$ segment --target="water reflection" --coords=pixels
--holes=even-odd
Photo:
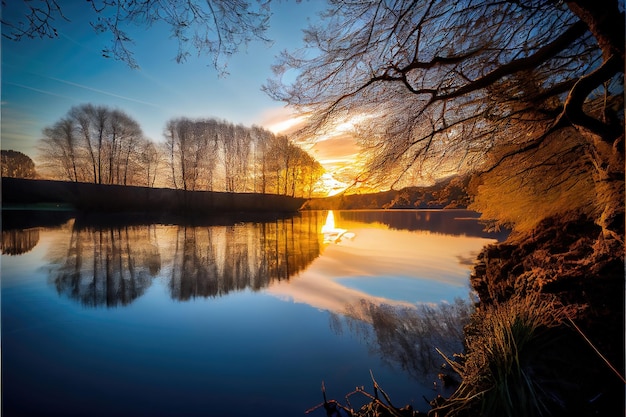
[[[65,256],[56,260],[57,264],[53,266],[52,280],[58,292],[78,301],[87,306],[98,306],[105,305],[109,307],[128,304],[143,294],[152,282],[152,278],[157,275],[161,267],[161,258],[155,235],[154,226],[134,227],[125,227],[94,229],[80,229],[73,226]]]
[[[61,208],[57,208],[46,210],[18,210],[2,208],[1,212],[2,224],[2,240],[1,253],[8,255],[19,255],[27,253],[33,249],[39,242],[40,236],[40,229],[60,227],[74,217],[74,212]]]
[[[385,304],[377,304],[363,300],[359,303],[348,306],[346,320],[342,321],[337,317],[333,318],[331,327],[337,333],[342,333],[345,327],[362,338],[370,349],[392,365],[397,365],[418,381],[435,381],[444,361],[436,348],[450,356],[463,350],[462,342],[464,339],[463,328],[468,322],[474,303],[460,298],[451,303],[443,303],[436,305],[423,305],[411,307],[402,307]],[[367,316],[367,321],[353,318]]]
[[[467,210],[371,210],[365,211],[356,210],[336,211],[335,216],[344,224],[357,223],[378,224],[393,230],[428,231],[439,234],[454,235],[464,235],[476,237],[494,238],[498,240],[504,240],[509,232],[505,230],[495,233],[485,231],[484,225],[479,221],[480,214]]]
[[[285,280],[307,267],[319,254],[320,248],[316,223],[297,217],[287,219],[281,219],[273,222],[236,224],[232,226],[194,227],[181,227],[176,230],[175,246],[172,255],[172,272],[169,286],[173,299],[186,300],[195,297],[214,297],[224,295],[231,291],[248,288],[256,290],[266,287],[273,281]]]
[[[69,242],[59,242],[50,257],[50,278],[58,292],[89,306],[105,306],[110,307],[129,304],[147,291],[155,276],[165,277],[172,299],[187,300],[197,297],[216,297],[247,288],[258,290],[275,281],[285,280],[307,267],[320,253],[320,216],[316,215],[259,222],[241,222],[223,225],[190,226],[186,225],[114,225],[110,224],[87,225],[84,220],[69,225]]]
[[[426,385],[436,382],[443,359],[436,348],[448,355],[462,351],[463,330],[473,306],[468,279],[471,267],[479,252],[485,245],[504,238],[505,233],[495,234],[486,233],[478,221],[476,213],[465,211],[337,211],[329,215],[321,233],[326,243],[323,255],[314,261],[307,270],[286,284],[277,282],[265,291],[283,299],[327,310],[331,313],[330,326],[336,334],[347,330],[360,337],[372,352]],[[350,233],[351,239],[334,238]],[[436,387],[445,390],[440,381]]]
[[[335,224],[334,215],[334,210],[329,210],[324,224],[322,227],[321,232],[324,237],[324,243],[337,243],[344,239],[353,239],[355,236],[355,234],[345,229],[337,228]]]
[[[348,213],[334,211],[335,229],[345,229],[355,237],[324,244],[323,228],[328,212],[304,212],[292,218],[236,219],[196,219],[191,223],[137,217],[133,219],[76,217],[59,227],[39,227],[39,243],[28,255],[2,257],[3,354],[3,379],[12,383],[3,385],[3,407],[21,415],[200,415],[210,409],[214,415],[257,415],[259,410],[274,409],[278,392],[285,415],[296,415],[319,400],[319,380],[332,381],[332,392],[343,394],[368,381],[369,368],[399,403],[422,404],[422,394],[431,397],[433,376],[422,376],[431,364],[441,364],[434,346],[449,355],[456,351],[463,315],[454,310],[439,312],[435,304],[445,299],[452,308],[456,297],[468,297],[468,263],[483,245],[496,239],[474,236],[466,230],[455,236],[433,230],[407,230],[391,229],[386,223],[357,221]],[[131,386],[137,389],[119,391],[121,395],[109,396],[111,386]],[[401,217],[425,213],[394,212]],[[24,234],[20,247],[31,246]],[[429,225],[440,223],[432,212]],[[347,337],[335,337],[344,330]],[[196,302],[176,302],[195,298]]]
[[[386,212],[335,212],[335,229],[347,230],[354,235],[354,239],[340,239],[324,247],[324,254],[313,262],[308,269],[287,284],[277,283],[269,287],[266,291],[278,297],[344,315],[345,305],[354,305],[364,299],[376,304],[413,305],[417,303],[438,303],[442,301],[452,302],[457,297],[467,298],[470,291],[468,278],[472,261],[485,245],[496,242],[495,237],[483,237],[482,229],[477,233],[473,232],[474,222],[466,221],[461,222],[466,228],[456,226],[457,234],[442,234],[433,224],[445,225],[445,221],[435,220],[438,215],[450,216],[445,212],[431,213],[432,222],[429,230],[406,230],[392,229],[380,222],[367,223],[354,220],[354,216],[387,216]],[[399,216],[414,216],[421,213],[393,212]],[[366,316],[360,319],[367,321]]]
[[[39,241],[39,228],[32,228],[34,229],[18,230],[2,230],[2,240],[1,253],[8,255],[20,255],[29,252],[36,246]]]

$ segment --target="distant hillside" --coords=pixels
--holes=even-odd
[[[370,194],[358,194],[346,195],[342,194],[330,197],[308,200],[302,209],[317,210],[334,209],[338,210],[359,209],[421,209],[466,208],[470,202],[468,187],[470,180],[469,176],[462,177],[452,177],[428,187],[410,187],[402,189]]]

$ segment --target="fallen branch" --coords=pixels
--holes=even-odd
[[[390,398],[384,390],[383,390],[375,379],[372,371],[370,369],[370,374],[373,384],[374,392],[373,396],[362,387],[356,387],[356,389],[345,396],[348,406],[344,406],[335,400],[327,400],[324,382],[322,380],[322,388],[323,402],[307,410],[304,414],[308,414],[321,407],[325,408],[327,417],[342,417],[341,409],[350,417],[411,417],[424,416],[425,414],[413,410],[410,405],[400,408],[393,406]],[[355,394],[359,394],[366,397],[371,401],[355,412],[350,403],[350,397]],[[385,401],[379,399],[379,391]]]

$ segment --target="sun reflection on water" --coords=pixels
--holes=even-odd
[[[338,228],[335,225],[334,213],[333,210],[329,210],[326,220],[325,224],[321,227],[321,232],[324,236],[324,244],[333,243],[339,243],[343,239],[353,239],[356,233],[350,232],[346,229]]]
[[[452,234],[435,231],[447,229],[447,223],[456,219],[442,221],[440,212],[416,212],[395,213],[399,216],[420,216],[425,224],[436,223],[435,230],[405,230],[394,228],[379,222],[367,223],[357,221],[350,216],[352,212],[330,211],[326,215],[326,221],[319,229],[325,248],[306,270],[302,271],[287,282],[274,282],[264,291],[291,302],[308,304],[316,308],[346,315],[346,305],[357,305],[363,300],[376,305],[388,304],[407,307],[444,302],[452,302],[457,298],[468,298],[471,291],[468,279],[471,268],[466,259],[475,259],[482,247],[497,240],[493,238],[462,233]]]

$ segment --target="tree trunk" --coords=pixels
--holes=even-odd
[[[622,69],[624,66],[624,40],[625,26],[624,13],[619,12],[618,0],[574,0],[567,2],[568,7],[579,19],[585,23],[597,41],[600,48],[603,54],[603,60],[607,61],[611,56],[616,55],[620,57]]]

